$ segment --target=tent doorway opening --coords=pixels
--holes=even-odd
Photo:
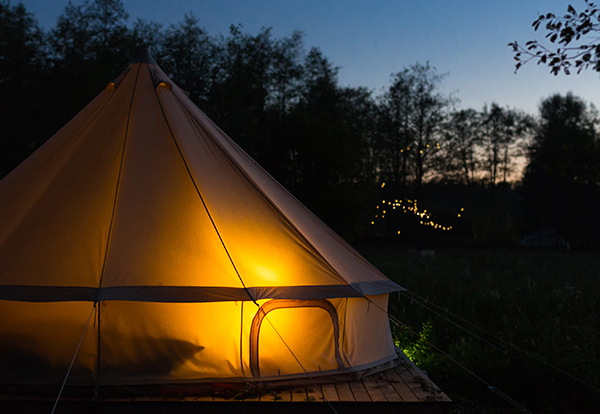
[[[253,377],[274,377],[283,375],[298,374],[307,371],[325,371],[345,368],[340,351],[340,333],[338,313],[333,305],[328,300],[283,300],[273,299],[263,304],[258,310],[253,319],[250,334],[250,366]]]

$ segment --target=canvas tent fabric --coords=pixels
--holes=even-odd
[[[0,384],[61,384],[79,342],[82,341],[69,377],[69,384],[94,386],[265,381],[354,373],[384,365],[397,358],[386,316],[388,293],[402,289],[371,265],[273,179],[188,99],[187,94],[173,83],[146,52],[38,150],[0,182],[0,315]]]

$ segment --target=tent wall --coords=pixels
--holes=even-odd
[[[89,302],[51,302],[37,303],[0,300],[0,373],[0,384],[61,384],[66,374],[83,333],[89,316],[93,309],[93,304]],[[70,375],[83,384],[94,384],[97,361],[97,334],[94,330],[93,314]]]
[[[90,302],[31,303],[0,300],[0,312],[11,317],[0,320],[0,335],[3,339],[0,351],[0,383],[61,384],[85,327],[90,312],[94,312],[75,362],[69,382],[81,385],[132,385],[203,382],[259,381],[305,376],[305,369],[313,377],[360,370],[393,359],[395,354],[388,327],[386,314],[379,309],[387,305],[387,294],[370,298],[377,307],[363,298],[320,300],[262,300],[257,303],[249,302],[159,303],[124,301],[100,302],[99,311],[93,310]]]

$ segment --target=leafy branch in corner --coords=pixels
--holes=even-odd
[[[557,16],[552,13],[541,15],[531,24],[536,32],[543,25],[547,32],[545,37],[552,44],[558,47],[544,45],[537,40],[530,40],[523,46],[514,41],[508,44],[515,54],[514,58],[516,61],[515,72],[523,65],[534,59],[539,64],[548,65],[553,75],[557,75],[562,71],[569,76],[573,67],[580,73],[582,69],[592,68],[595,72],[600,72],[600,6],[585,0],[586,9],[578,13],[572,5],[568,5],[567,13],[562,16]]]

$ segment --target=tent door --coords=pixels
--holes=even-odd
[[[283,300],[273,299],[263,304],[258,310],[253,319],[250,334],[250,366],[253,377],[261,377],[261,363],[263,367],[262,376],[270,376],[283,375],[295,372],[304,372],[297,359],[307,371],[337,369],[344,368],[339,347],[339,324],[337,310],[328,300]],[[281,368],[274,368],[275,363]]]

